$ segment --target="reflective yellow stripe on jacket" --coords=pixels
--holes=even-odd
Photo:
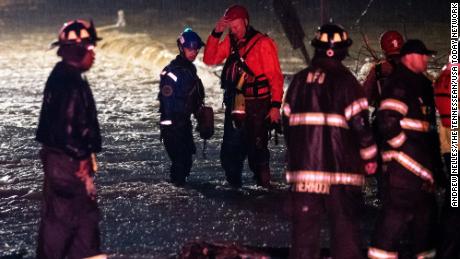
[[[391,151],[387,151],[382,153],[383,160],[386,162],[393,160],[397,161],[400,164],[408,170],[423,179],[428,181],[432,184],[434,182],[433,177],[431,171],[424,167],[419,163],[411,157],[403,152],[399,151],[395,151],[393,150]]]
[[[392,110],[397,112],[403,115],[404,116],[406,116],[408,111],[408,106],[403,102],[396,99],[390,98],[383,100],[380,105],[379,110]]]
[[[319,171],[302,170],[298,171],[286,171],[286,179],[288,183],[307,182],[317,182],[329,184],[336,184],[353,185],[360,186],[364,184],[364,176],[360,174],[331,172]]]
[[[368,252],[368,258],[371,259],[398,259],[398,254],[397,252],[393,252],[387,251],[373,247],[369,247]]]
[[[307,112],[309,113],[294,113],[289,115],[289,126],[309,125],[328,126],[339,127],[343,128],[348,129],[348,125],[344,116],[339,114],[323,113],[313,113]]]
[[[344,113],[347,120],[349,120],[354,116],[365,110],[367,110],[369,109],[368,102],[366,98],[360,98],[352,103],[348,106],[345,109]]]
[[[423,132],[428,132],[429,130],[429,122],[421,120],[406,118],[405,118],[400,121],[400,124],[403,129],[416,131]]]

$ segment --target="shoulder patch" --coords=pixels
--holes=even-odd
[[[161,92],[163,96],[168,97],[172,95],[173,93],[173,88],[169,85],[164,85],[161,90]]]

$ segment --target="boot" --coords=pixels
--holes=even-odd
[[[237,189],[242,187],[242,180],[241,173],[235,172],[233,172],[225,171],[226,178],[229,185],[234,188]]]

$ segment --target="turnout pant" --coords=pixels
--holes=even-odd
[[[180,185],[184,184],[187,176],[189,176],[192,165],[192,155],[196,153],[196,148],[193,140],[192,127],[191,122],[189,119],[186,123],[178,125],[165,126],[161,128],[161,134],[165,148],[169,157],[171,161],[170,174],[170,178],[172,183]]]
[[[100,249],[100,236],[98,224],[100,217],[96,201],[89,198],[84,185],[75,175],[79,167],[79,161],[72,158],[57,150],[44,147],[40,152],[45,176],[44,182],[43,197],[41,212],[41,220],[39,229],[37,253],[37,259],[78,259],[96,256],[102,256]]]
[[[437,207],[434,194],[420,190],[405,189],[393,187],[388,187],[384,194],[383,209],[378,218],[376,224],[376,229],[371,246],[368,252],[369,258],[374,259],[387,259],[398,258],[399,245],[404,235],[409,231],[414,252],[417,259],[434,258],[435,253],[436,227]]]
[[[224,127],[224,134],[220,152],[221,164],[224,170],[228,182],[233,186],[240,187],[242,183],[242,172],[244,161],[247,156],[250,170],[254,173],[254,177],[258,185],[269,187],[270,178],[268,141],[268,126],[266,118],[270,107],[270,98],[261,99],[246,100],[246,116],[244,121],[240,127],[235,127],[231,115],[232,109],[231,105],[226,105]]]
[[[361,187],[340,185],[342,186],[330,186],[330,194],[322,194],[293,192],[291,193],[292,241],[290,253],[290,259],[316,259],[320,258],[320,239],[321,221],[322,217],[327,216],[330,228],[331,246],[332,258],[337,259],[359,259],[364,258],[362,250],[360,231],[360,215],[363,208],[362,190]]]

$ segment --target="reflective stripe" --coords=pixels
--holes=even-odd
[[[167,72],[168,71],[164,70],[161,72],[161,75],[165,75]]]
[[[405,118],[400,121],[400,124],[403,129],[418,131],[423,132],[428,132],[430,124],[426,121],[414,119]]]
[[[302,170],[300,171],[286,171],[286,179],[288,183],[311,183],[336,184],[352,185],[361,186],[364,184],[364,176],[359,174],[349,173],[340,173],[334,172],[316,171]]]
[[[374,158],[377,154],[377,147],[375,144],[366,148],[361,149],[360,152],[361,158],[364,160],[368,160]]]
[[[160,124],[163,125],[172,125],[172,121],[170,120],[163,120],[165,121],[161,121]]]
[[[395,137],[387,141],[388,144],[394,148],[398,148],[403,145],[407,138],[404,132],[402,132]]]
[[[168,71],[167,75],[176,82],[177,82],[177,75],[176,77],[173,73],[169,72]]]
[[[67,40],[76,40],[78,37],[76,33],[77,32],[73,30],[69,32],[67,38]]]
[[[433,250],[426,251],[418,254],[416,256],[417,259],[434,259],[436,256],[436,250],[433,249]]]
[[[332,126],[346,128],[348,129],[348,126],[344,116],[337,114],[315,113],[296,113],[289,116],[289,126],[306,125],[317,125]]]
[[[363,98],[359,99],[350,104],[345,110],[345,116],[347,120],[349,120],[354,116],[360,113],[360,112],[364,110],[368,110],[369,106],[368,107],[368,102],[366,98]]]
[[[387,251],[372,247],[369,247],[368,251],[368,255],[369,259],[398,259],[398,253],[396,252],[391,252]]]
[[[235,114],[244,114],[247,113],[243,110],[234,110],[230,113]]]
[[[435,182],[434,181],[432,175],[432,173],[415,160],[408,155],[403,152],[393,151],[385,151],[387,152],[383,152],[382,156],[384,161],[387,162],[394,160],[396,161],[408,170],[410,171],[421,178],[428,181],[431,183]]]
[[[284,104],[282,109],[285,116],[289,117],[291,113],[291,111],[290,107],[288,103],[286,103]]]
[[[80,32],[80,38],[83,39],[90,38],[89,32],[85,29],[81,29]]]
[[[106,259],[108,258],[106,254],[102,254],[98,255],[90,257],[82,258],[85,259]]]
[[[404,103],[400,101],[395,99],[390,98],[382,101],[380,105],[379,110],[392,110],[400,113],[404,116],[407,114],[408,110],[408,106]]]

